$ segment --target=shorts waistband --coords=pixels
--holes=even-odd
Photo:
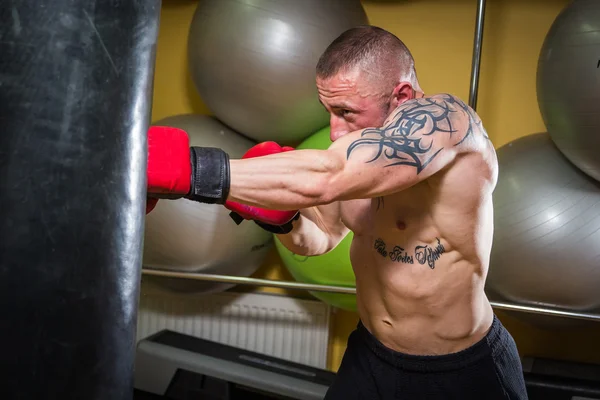
[[[391,349],[387,347],[382,343],[359,321],[356,331],[357,335],[375,355],[396,367],[406,370],[418,372],[438,372],[456,370],[476,363],[486,356],[490,356],[503,348],[506,341],[505,329],[498,318],[494,315],[493,321],[490,328],[485,336],[481,340],[467,348],[458,352],[444,355],[415,355],[402,353]]]

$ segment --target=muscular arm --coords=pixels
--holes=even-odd
[[[461,101],[451,95],[439,95],[434,97],[415,99],[402,104],[381,128],[370,128],[350,133],[337,140],[326,150],[299,150],[257,158],[231,161],[231,184],[229,198],[239,202],[274,209],[304,209],[337,201],[383,196],[406,189],[429,177],[452,162],[458,154],[473,147],[474,136],[481,136],[485,132],[477,126],[481,123],[472,110]]]
[[[288,234],[282,235],[278,235],[278,238],[287,249],[296,254],[307,256],[311,256],[320,255],[328,252],[337,246],[349,232],[348,228],[341,222],[340,203],[335,201],[334,203],[302,209],[300,218],[294,222],[294,229]]]

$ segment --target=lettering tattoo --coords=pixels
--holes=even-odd
[[[374,247],[377,252],[383,257],[395,262],[407,264],[415,264],[415,258],[417,262],[422,265],[427,264],[430,269],[435,269],[435,262],[440,259],[441,255],[445,252],[445,248],[441,243],[439,238],[436,238],[437,242],[437,246],[433,247],[426,245],[417,245],[414,251],[414,255],[410,255],[405,249],[397,245],[390,251],[386,250],[386,244],[381,238],[375,239]]]
[[[374,246],[378,253],[384,257],[387,257],[388,254],[386,250],[385,249],[386,246],[382,239],[378,239],[380,238],[376,239],[375,244]]]
[[[409,256],[405,249],[399,246],[394,246],[393,250],[389,253],[389,257],[391,261],[393,261],[401,263],[414,264],[413,256]]]
[[[420,264],[427,264],[431,269],[435,269],[435,263],[441,256],[445,252],[445,248],[440,242],[439,238],[436,238],[438,245],[434,248],[427,246],[415,246],[415,253],[417,260]]]
[[[360,138],[351,143],[347,151],[347,159],[358,147],[371,147],[377,150],[375,156],[367,162],[372,162],[384,157],[392,162],[386,166],[405,165],[415,167],[418,174],[444,150],[444,141],[439,140],[440,135],[449,135],[454,146],[458,145],[477,132],[481,132],[484,137],[490,140],[482,126],[482,122],[472,109],[459,99],[448,94],[444,94],[431,98],[419,98],[406,103],[399,107],[389,123],[381,128],[369,128],[364,130]],[[466,129],[455,129],[457,125],[464,126],[466,116],[467,124]]]

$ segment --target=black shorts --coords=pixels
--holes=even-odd
[[[524,400],[528,398],[520,359],[514,340],[495,315],[492,325],[488,333],[481,341],[462,351],[448,355],[434,356],[408,355],[391,350],[378,341],[361,323],[350,335],[346,351],[334,382],[327,393],[325,400],[392,400],[434,400],[438,399],[451,400]]]

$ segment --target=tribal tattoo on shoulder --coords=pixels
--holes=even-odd
[[[379,238],[375,240],[374,245],[375,250],[383,257],[395,262],[407,264],[414,264],[416,262],[422,265],[427,264],[430,269],[435,269],[436,261],[440,259],[441,255],[446,252],[445,247],[441,243],[439,238],[436,237],[437,245],[433,246],[427,245],[418,245],[414,247],[414,252],[410,253],[402,247],[395,245],[390,252],[387,249],[386,243],[381,239]]]
[[[459,145],[472,136],[481,133],[485,139],[489,139],[477,114],[467,105],[456,97],[448,94],[444,94],[435,97],[415,99],[399,107],[389,124],[381,128],[370,128],[363,131],[360,138],[351,143],[347,151],[347,159],[357,148],[368,147],[376,149],[376,154],[369,162],[384,158],[391,162],[386,166],[406,165],[415,167],[418,174],[443,151],[444,147],[438,137],[442,135],[449,135],[451,143],[455,146]],[[456,125],[464,125],[466,120],[466,129],[456,129]]]

